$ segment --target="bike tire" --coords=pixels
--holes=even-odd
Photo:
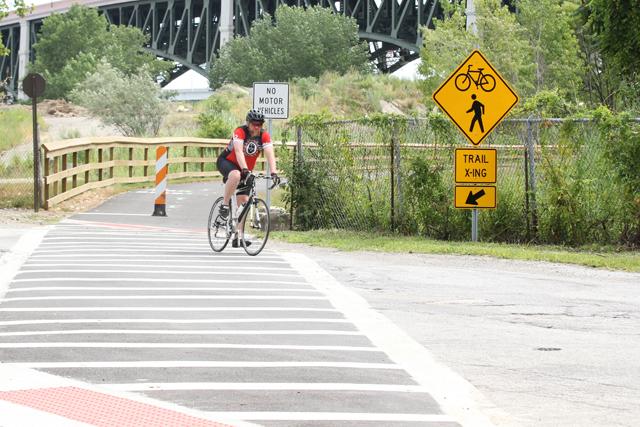
[[[496,81],[495,77],[489,74],[484,74],[479,85],[485,92],[489,92],[493,91],[496,85]]]
[[[466,74],[460,74],[455,77],[454,83],[457,89],[463,92],[468,90],[471,84],[471,78]]]
[[[262,251],[266,244],[269,236],[270,228],[270,214],[267,204],[261,199],[256,198],[248,208],[248,211],[243,214],[241,239],[242,245],[248,255],[252,256],[256,256]]]
[[[223,201],[223,197],[219,197],[213,204],[209,215],[207,231],[208,233],[208,238],[210,246],[214,252],[220,252],[225,249],[229,241],[230,236],[227,230],[227,222],[220,222],[219,213],[219,209]],[[229,213],[229,219],[231,216],[231,210]]]

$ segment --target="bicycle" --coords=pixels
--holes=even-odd
[[[256,179],[272,180],[272,178],[261,174],[256,175],[250,174],[243,183],[241,182],[231,199],[229,206],[229,213],[226,221],[220,217],[219,210],[224,198],[220,197],[213,203],[208,220],[208,233],[209,243],[214,253],[223,251],[232,237],[237,238],[248,255],[255,256],[261,252],[267,242],[271,225],[269,209],[265,201],[257,197],[255,187]],[[236,197],[240,191],[245,191],[249,188],[249,198],[247,202],[238,208],[234,208]],[[273,183],[268,190],[274,189],[278,185]]]
[[[457,89],[463,92],[469,89],[471,85],[471,82],[475,83],[477,89],[479,87],[486,92],[491,92],[496,87],[496,81],[494,76],[490,74],[485,74],[482,72],[485,68],[479,68],[476,70],[471,70],[472,64],[469,64],[466,72],[457,75],[454,82]],[[472,73],[477,75],[476,79],[472,78]]]

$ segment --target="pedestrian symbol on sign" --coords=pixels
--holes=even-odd
[[[471,120],[470,132],[473,132],[474,126],[477,121],[482,132],[484,132],[484,128],[482,120],[482,116],[485,112],[485,106],[477,100],[477,97],[474,93],[472,96],[473,102],[470,109],[466,112],[469,113],[473,112],[474,114],[472,121]]]

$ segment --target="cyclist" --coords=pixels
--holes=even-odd
[[[275,152],[269,134],[263,130],[264,115],[256,110],[252,109],[247,113],[245,125],[236,128],[228,145],[218,158],[216,163],[219,171],[223,175],[224,191],[224,199],[219,212],[220,216],[225,219],[229,216],[229,200],[241,182],[244,184],[254,167],[261,152],[264,152],[271,171],[272,184],[276,185],[281,181],[277,173]],[[249,189],[247,185],[246,190],[242,190],[238,193],[237,202],[239,207],[248,200]],[[232,247],[240,247],[237,236],[232,242]]]

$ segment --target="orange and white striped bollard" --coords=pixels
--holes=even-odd
[[[163,146],[158,146],[156,151],[155,182],[155,200],[153,216],[167,216],[166,211],[166,190],[167,186],[168,164],[167,147]]]

